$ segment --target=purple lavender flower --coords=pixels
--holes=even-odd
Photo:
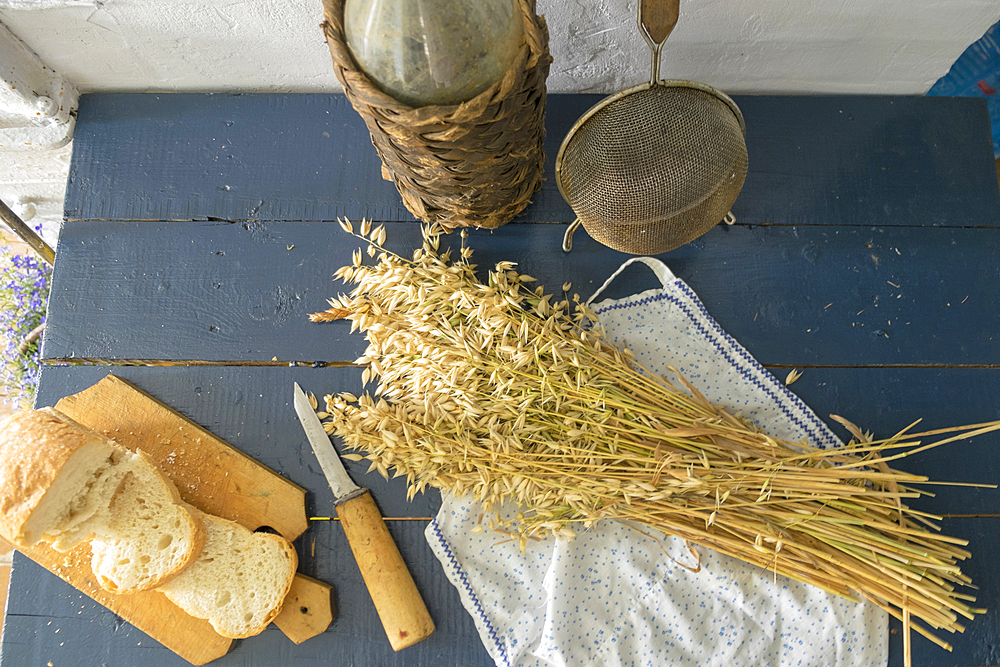
[[[27,345],[24,351],[20,349],[27,336],[44,322],[52,267],[31,255],[12,254],[6,246],[0,252],[0,328],[4,333],[3,383],[9,394],[7,401],[27,408],[32,404],[40,372],[39,356],[41,340],[37,339]]]

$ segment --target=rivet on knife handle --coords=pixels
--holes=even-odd
[[[359,487],[349,478],[335,449],[303,391],[296,382],[293,404],[309,441],[336,498],[336,508],[350,546],[393,650],[397,651],[421,641],[434,632],[435,626],[396,545],[391,536],[369,492]]]

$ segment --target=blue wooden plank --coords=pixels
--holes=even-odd
[[[380,163],[363,122],[342,95],[300,94],[94,94],[82,96],[64,212],[67,219],[128,220],[270,219],[275,220],[332,220],[339,216],[413,221],[392,184],[381,178]],[[565,97],[566,113],[560,114],[558,102],[549,106],[547,150],[550,174],[559,140],[579,114],[599,96]],[[559,210],[557,220],[573,217],[552,183],[536,200],[548,216]]]
[[[63,395],[84,389],[112,370],[309,490],[310,510],[326,508],[332,499],[320,472],[312,464],[288,400],[276,393],[295,380],[314,393],[356,389],[361,380],[355,368],[205,367],[123,367],[69,366],[45,368],[37,405],[52,404]],[[297,648],[273,630],[241,643],[219,665],[309,664],[324,658],[364,664],[489,664],[471,622],[422,537],[425,521],[390,522],[390,527],[440,628],[431,643],[394,655],[388,649],[338,523],[316,521],[296,543],[305,573],[335,585],[341,614],[329,631]],[[920,416],[929,427],[995,416],[999,369],[809,369],[793,388],[822,415],[835,410],[878,432],[893,430]],[[32,564],[19,561],[14,570],[7,636],[16,638],[4,644],[2,664],[61,664],[78,638],[108,632],[78,664],[182,664],[171,654],[158,649],[147,638]],[[1000,585],[990,557],[997,547],[996,519],[946,519],[942,526],[945,533],[970,539],[974,558],[962,567],[980,587],[980,602],[992,609],[1000,598]],[[998,440],[988,435],[967,445],[952,445],[944,457],[907,459],[899,467],[916,472],[931,472],[936,479],[953,474],[966,481],[997,480],[993,455]],[[940,666],[986,664],[997,629],[996,614],[976,619],[966,634],[952,638],[957,651],[951,655],[927,643],[914,642],[919,664]],[[384,481],[376,474],[365,474],[363,464],[347,464],[359,482],[370,485],[386,515],[413,516],[436,511],[434,492],[419,498],[407,515],[402,480]],[[923,508],[937,512],[995,511],[996,491],[989,492],[972,501],[961,487],[943,487],[938,498],[924,502]],[[898,664],[899,636],[893,636],[894,663]],[[951,405],[941,397],[957,397]]]
[[[312,515],[329,516],[334,499],[309,449],[290,404],[290,384],[295,381],[318,396],[343,391],[362,392],[359,368],[204,367],[133,367],[73,366],[44,368],[37,405],[53,405],[61,397],[87,388],[111,372],[129,381],[308,490],[307,509]],[[846,442],[850,434],[828,416],[837,413],[880,438],[888,437],[920,419],[916,432],[974,424],[1000,419],[1000,407],[994,398],[1000,393],[1000,369],[844,368],[808,368],[791,389]],[[994,454],[1000,446],[1000,432],[948,445],[897,461],[893,465],[905,471],[929,477],[932,481],[983,484],[1000,484],[1000,462]],[[370,487],[384,514],[390,517],[432,517],[440,507],[440,493],[432,489],[407,502],[405,481],[398,479],[387,480],[368,470],[367,462],[345,462],[357,482]],[[936,514],[961,515],[1000,515],[1000,489],[956,486],[926,486],[936,496],[912,500],[911,506]]]
[[[829,415],[835,414],[845,417],[878,438],[889,437],[919,420],[910,433],[982,423],[1000,419],[1000,405],[996,400],[1000,387],[1000,369],[850,368],[808,368],[790,388],[846,442],[851,435]],[[1000,468],[995,455],[1000,447],[1000,433],[991,433],[968,440],[953,443],[893,462],[892,466],[914,474],[924,475],[935,481],[994,485],[1000,483]],[[908,501],[911,507],[937,514],[970,515],[1000,515],[1000,490],[987,488],[927,485],[923,488],[937,495]],[[775,369],[774,374],[783,380],[789,371]]]
[[[449,665],[492,665],[469,615],[462,608],[456,592],[436,566],[413,572],[437,624],[437,632],[424,642],[396,654],[391,651],[354,564],[339,564],[331,558],[334,553],[350,559],[349,548],[342,536],[330,531],[329,540],[321,545],[331,556],[310,564],[317,576],[335,585],[340,614],[326,632],[296,647],[272,625],[259,636],[238,641],[231,652],[211,665],[257,667],[281,665],[346,664],[404,666]],[[0,665],[73,665],[77,667],[104,667],[133,665],[180,666],[188,664],[141,632],[24,557],[15,554]],[[1000,573],[990,556],[999,548],[1000,519],[948,519],[944,530],[969,537],[973,558],[962,563],[962,569],[978,587],[976,602],[989,608],[987,614],[976,617],[962,634],[941,633],[955,648],[949,653],[916,634],[912,635],[914,663],[925,667],[968,667],[1000,664],[997,640],[1000,635],[1000,616],[995,612],[1000,598]],[[890,620],[889,667],[902,665],[902,638],[900,624]],[[423,526],[391,524],[393,534],[402,544],[414,544],[418,538],[406,539],[407,534],[422,531]],[[404,554],[412,563],[417,561],[410,552]]]
[[[977,616],[972,620],[961,619],[966,628],[963,633],[940,632],[938,636],[954,645],[951,653],[942,649],[915,632],[911,635],[913,664],[922,667],[980,667],[1000,665],[1000,570],[995,565],[995,555],[1000,545],[1000,519],[947,519],[943,524],[944,533],[964,536],[970,542],[967,548],[973,555],[971,559],[960,562],[961,571],[971,578],[978,590],[963,591],[977,597],[976,605],[987,609],[987,613]],[[902,624],[893,619],[890,624],[889,658],[888,667],[900,667],[903,663]]]
[[[229,654],[213,664],[231,665],[338,664],[423,665],[433,664],[492,665],[470,617],[463,612],[458,595],[424,538],[423,531],[440,506],[440,494],[434,490],[406,502],[404,480],[386,481],[376,473],[366,474],[367,464],[344,461],[357,483],[369,486],[384,515],[391,518],[386,522],[438,628],[430,639],[397,654],[392,651],[338,521],[311,521],[309,529],[294,543],[300,558],[299,571],[334,586],[339,613],[333,625],[323,634],[297,647],[273,626],[257,637],[239,642]],[[358,368],[193,367],[123,367],[68,366],[44,368],[35,406],[52,405],[61,397],[91,386],[111,370],[307,490],[307,511],[312,515],[330,516],[333,496],[312,454],[291,404],[291,386],[296,381],[312,392],[355,390],[361,381]],[[184,661],[40,567],[19,556],[13,570],[1,664],[139,665],[186,665]],[[390,520],[394,517],[425,517],[417,520]],[[94,651],[80,649],[93,644]]]
[[[359,368],[180,367],[167,368],[143,367],[70,366],[44,368],[37,405],[53,405],[60,397],[86,389],[110,372],[126,379],[309,491],[308,512],[328,517],[333,498],[310,451],[289,402],[292,381],[320,396],[345,390],[357,394],[362,390]],[[918,431],[965,425],[1000,419],[1000,408],[994,398],[1000,391],[1000,369],[925,369],[895,368],[849,369],[811,368],[790,388],[846,441],[850,436],[828,416],[836,413],[881,437],[887,437],[920,419]],[[1000,434],[988,434],[909,457],[894,464],[901,469],[939,481],[993,484],[1000,482],[1000,465],[993,454],[1000,445]],[[432,517],[440,507],[440,494],[432,490],[407,502],[403,480],[384,480],[376,473],[367,473],[367,462],[345,462],[357,482],[370,487],[386,517]],[[914,506],[938,514],[1000,514],[1000,490],[947,486],[929,488],[938,495],[914,502]]]
[[[1000,365],[995,325],[1000,319],[1000,229],[884,227],[722,227],[661,257],[696,292],[719,323],[763,363],[791,365]],[[354,361],[365,348],[364,340],[344,323],[310,324],[307,315],[327,308],[326,300],[346,289],[331,277],[359,245],[335,224],[299,222],[197,223],[78,222],[64,226],[52,288],[42,356],[51,359],[148,359],[234,361]],[[568,280],[583,297],[589,297],[628,256],[609,250],[580,233],[571,254],[558,251],[562,227],[543,224],[525,224],[471,232],[469,242],[482,273],[500,260],[510,260],[554,291]],[[613,284],[608,296],[625,296],[653,286],[652,274],[643,266],[634,266]],[[389,247],[407,255],[420,244],[417,225],[398,223],[388,225]]]
[[[81,391],[97,382],[110,372],[123,378],[202,426],[243,452],[308,490],[306,511],[315,516],[330,516],[334,500],[292,407],[292,387],[294,382],[321,398],[325,393],[360,392],[362,371],[358,368],[216,367],[135,367],[63,366],[43,368],[36,406],[54,405],[63,396]],[[440,494],[432,490],[407,502],[404,480],[385,480],[377,473],[367,474],[368,463],[344,461],[348,471],[360,485],[369,486],[385,517],[433,517],[440,507]]]
[[[192,220],[207,219],[332,220],[339,216],[368,217],[386,221],[412,220],[391,183],[381,180],[379,163],[362,121],[340,94],[164,94],[102,93],[82,96],[65,204],[67,220]],[[886,96],[736,96],[746,120],[750,170],[743,192],[733,210],[741,224],[799,224],[995,226],[1000,218],[1000,196],[990,170],[989,117],[983,100]],[[570,222],[574,216],[556,189],[553,158],[573,122],[601,95],[548,95],[546,114],[546,182],[517,222]]]
[[[736,98],[746,118],[750,168],[744,188],[733,210],[739,222],[751,224],[783,224],[995,226],[1000,222],[1000,194],[996,183],[988,108],[984,100],[887,96],[810,96],[800,97],[760,96]]]
[[[436,625],[436,632],[420,643],[395,654],[391,648],[339,523],[327,522],[313,527],[295,543],[300,557],[299,571],[333,585],[339,613],[327,631],[297,646],[273,625],[255,637],[236,641],[231,651],[211,665],[258,667],[285,665],[349,664],[412,667],[428,665],[462,665],[486,667],[493,664],[480,639],[471,616],[464,611],[456,589],[451,585],[423,536],[427,522],[387,522]],[[145,665],[184,667],[189,663],[41,567],[17,553],[13,566],[0,665],[72,665],[76,667],[99,667]]]

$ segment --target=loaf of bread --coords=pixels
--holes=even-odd
[[[192,616],[208,620],[219,635],[234,638],[243,638],[259,634],[279,612],[293,581],[297,567],[296,550],[281,536],[251,531],[237,523],[203,513],[202,518],[207,528],[208,535],[203,553],[197,561],[172,580],[159,588],[169,599]]]
[[[260,633],[277,615],[292,584],[298,564],[295,548],[281,536],[254,532],[234,522],[206,514],[184,502],[175,486],[144,451],[130,451],[52,408],[18,412],[0,421],[0,535],[23,549],[45,541],[61,552],[89,540],[92,555],[91,568],[100,587],[117,594],[157,589],[191,616],[208,620],[220,635],[238,639]]]
[[[46,540],[60,551],[65,551],[93,535],[92,526],[95,515],[106,509],[125,472],[119,466],[125,451],[106,438],[76,423],[55,409],[45,408],[41,410],[18,412],[5,417],[0,427],[0,534],[17,546],[25,548]]]
[[[174,485],[144,452],[131,452],[50,407],[35,411],[23,411],[6,417],[0,427],[0,532],[13,544],[27,548],[41,541],[50,542],[56,550],[65,551],[89,539],[93,556],[92,566],[99,585],[114,593],[127,593],[153,589],[175,576],[199,557],[206,539],[206,530],[195,509],[182,501]]]

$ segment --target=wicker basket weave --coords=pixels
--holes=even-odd
[[[469,101],[457,105],[410,107],[383,93],[356,65],[346,45],[343,26],[343,0],[324,0],[324,31],[333,59],[335,72],[349,101],[365,121],[382,162],[382,177],[394,182],[408,211],[424,222],[436,222],[449,229],[463,226],[498,227],[522,211],[541,184],[544,167],[544,112],[546,96],[545,82],[549,71],[548,33],[544,18],[536,15],[534,0],[519,0],[524,18],[524,42],[510,69],[501,81]]]

